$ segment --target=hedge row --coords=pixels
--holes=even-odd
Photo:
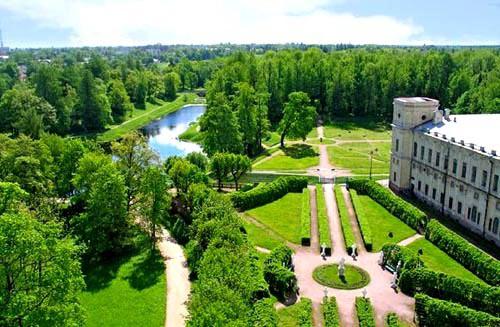
[[[496,286],[500,286],[500,262],[477,248],[461,237],[441,224],[436,219],[429,222],[427,227],[425,237],[434,244],[466,268],[491,285]]]
[[[419,327],[432,327],[436,326],[445,327],[457,327],[455,326],[467,327],[488,326],[495,327],[500,326],[500,319],[487,313],[471,309],[456,303],[435,299],[423,294],[415,294],[415,311]]]
[[[423,268],[404,271],[401,275],[399,282],[400,289],[405,293],[412,296],[416,293],[423,293],[432,297],[455,302],[477,310],[484,311],[495,315],[500,314],[500,288],[481,284]]]
[[[360,297],[356,297],[355,302],[356,312],[359,324],[359,327],[375,327],[374,311],[369,298]]]
[[[297,319],[298,317],[297,322],[299,327],[311,327],[313,326],[312,321],[312,302],[310,299],[306,298],[301,298],[300,302],[298,303],[299,309]]]
[[[307,178],[291,176],[289,177],[280,177],[271,182],[261,186],[259,186],[247,192],[235,192],[230,195],[231,200],[234,206],[235,207],[241,210],[248,210],[275,201],[290,192],[301,192],[303,188],[307,187]]]
[[[385,244],[382,248],[384,255],[384,260],[383,264],[393,266],[391,267],[396,267],[399,261],[401,261],[401,271],[424,267],[424,263],[414,251],[405,247],[400,246],[396,244]]]
[[[352,249],[352,245],[356,243],[353,231],[350,222],[349,214],[347,208],[346,203],[345,203],[340,185],[336,185],[334,189],[334,193],[336,200],[338,210],[341,223],[342,230],[344,237],[345,248],[346,248],[348,254],[351,255]]]
[[[327,327],[340,327],[340,323],[338,307],[337,302],[335,297],[326,297],[323,299],[322,308],[322,313],[324,320],[324,326]]]
[[[361,204],[356,190],[350,189],[349,191],[354,209],[355,209],[356,214],[360,227],[361,234],[367,251],[371,251],[373,246],[372,233],[370,225],[365,212],[365,207]]]
[[[275,308],[274,307],[274,301],[270,298],[266,298],[258,301],[254,303],[253,310],[249,318],[249,322],[250,322],[252,326],[278,326],[278,316]]]
[[[348,187],[354,189],[360,193],[366,194],[381,205],[391,213],[411,227],[416,230],[425,226],[427,221],[427,217],[424,212],[423,212],[409,203],[397,196],[388,189],[373,180],[362,179],[358,180],[349,180]]]
[[[332,242],[330,234],[329,222],[327,213],[324,194],[323,190],[322,185],[318,184],[316,187],[317,203],[317,212],[319,235],[319,240],[320,248],[323,244],[327,246],[325,250],[326,255],[330,256],[332,249]]]
[[[311,218],[310,195],[310,191],[307,187],[303,189],[302,196],[301,222],[301,244],[304,246],[310,246],[311,234]]]
[[[396,313],[390,312],[385,318],[385,326],[388,327],[403,327],[406,326],[402,324],[399,318]]]
[[[283,300],[287,299],[289,296],[293,296],[297,290],[297,280],[293,271],[292,258],[293,251],[285,245],[282,245],[272,250],[269,256],[264,263],[264,279],[269,285],[269,289],[278,299]]]

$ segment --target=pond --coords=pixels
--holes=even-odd
[[[198,144],[179,140],[179,136],[188,129],[190,123],[194,122],[205,112],[206,108],[204,105],[187,105],[177,111],[167,115],[158,120],[152,122],[148,125],[141,129],[142,133],[147,136],[150,147],[160,154],[161,159],[165,159],[171,156],[183,156],[192,152],[201,152],[201,148]]]

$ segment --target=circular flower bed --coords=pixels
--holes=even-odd
[[[313,277],[315,281],[322,285],[333,288],[342,289],[356,289],[361,288],[365,286],[370,282],[370,278],[368,273],[364,270],[358,267],[350,265],[345,265],[344,275],[343,279],[338,276],[338,264],[329,264],[327,265],[323,265],[316,268],[313,273]]]

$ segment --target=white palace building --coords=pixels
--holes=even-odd
[[[395,98],[392,129],[392,148],[389,186],[396,192],[409,192],[453,219],[473,232],[500,246],[500,114],[451,115],[448,109],[443,111],[439,110],[439,101],[425,97]]]

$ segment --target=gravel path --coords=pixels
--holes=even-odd
[[[417,234],[414,235],[410,237],[399,242],[398,245],[403,246],[409,245],[411,243],[421,238],[423,238],[423,235],[417,233]]]

